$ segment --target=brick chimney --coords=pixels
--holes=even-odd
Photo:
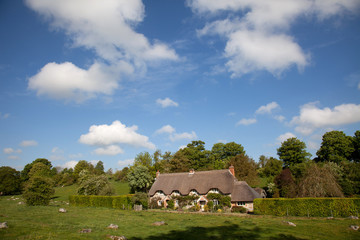
[[[160,174],[160,172],[159,169],[156,173],[156,177],[157,179]]]
[[[231,165],[229,168],[230,173],[235,177],[235,173],[234,166]]]
[[[190,169],[189,172],[189,174],[194,174],[194,169]]]

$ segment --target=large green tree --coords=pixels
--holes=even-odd
[[[352,160],[356,162],[360,162],[360,131],[358,131],[360,130],[356,131],[353,138],[353,142],[354,150],[352,156]]]
[[[223,169],[233,156],[234,157],[240,154],[245,153],[243,146],[234,142],[230,142],[225,144],[223,143],[215,143],[212,148],[211,151],[210,156],[210,160],[212,164],[211,168],[216,169]]]
[[[242,181],[246,181],[250,186],[254,186],[258,184],[259,183],[259,179],[257,175],[256,166],[256,164],[254,160],[245,154],[243,153],[232,158],[229,162],[227,166],[228,167],[232,165],[234,168],[235,172],[235,176],[238,180]]]
[[[344,161],[350,161],[352,157],[354,151],[353,138],[344,134],[342,131],[331,131],[324,134],[322,138],[321,148],[317,152],[317,157],[316,161],[321,162],[331,162],[340,163]]]
[[[0,167],[0,192],[4,195],[10,195],[19,194],[21,191],[21,187],[20,172],[12,168],[7,166],[2,166],[4,167]]]
[[[283,165],[282,161],[279,160],[275,158],[271,157],[267,159],[262,172],[264,176],[269,177],[274,177],[280,174],[282,170],[282,165]]]
[[[48,159],[42,158],[38,158],[31,163],[27,164],[21,172],[21,177],[22,181],[27,181],[29,178],[29,173],[34,164],[39,163],[43,163],[45,165],[49,166],[50,170],[52,168],[52,164],[51,163]]]
[[[186,158],[189,159],[190,164],[190,168],[192,168],[196,170],[204,170],[208,168],[209,164],[209,159],[210,151],[206,150],[205,147],[205,142],[198,140],[200,141],[193,141],[186,146],[185,148],[178,150],[183,153]]]
[[[131,168],[127,175],[128,182],[132,192],[145,192],[149,190],[153,181],[153,178],[149,172],[148,168],[142,165],[140,165]]]
[[[290,138],[283,142],[282,141],[281,147],[277,149],[277,153],[279,157],[283,162],[284,163],[284,167],[289,167],[294,165],[303,163],[308,161],[311,156],[311,154],[306,151],[306,144],[302,141],[296,138]]]
[[[102,161],[98,161],[94,169],[95,170],[95,174],[97,175],[101,175],[105,173],[104,170],[104,165]]]

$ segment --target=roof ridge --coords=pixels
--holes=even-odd
[[[218,169],[216,170],[212,170],[198,171],[194,171],[193,175],[194,174],[199,173],[217,172],[226,171],[230,169]],[[184,172],[168,173],[161,173],[160,171],[160,175],[175,175],[188,174],[191,172]]]

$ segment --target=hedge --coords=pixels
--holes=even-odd
[[[290,216],[297,216],[320,217],[327,217],[331,216],[335,217],[339,217],[358,216],[360,209],[360,198],[271,198],[267,199],[254,199],[254,213],[260,215]]]
[[[131,197],[134,195],[130,194],[129,195],[113,196],[108,196],[86,195],[77,195],[69,196],[69,201],[72,206],[91,207],[103,207],[121,209],[132,209]]]

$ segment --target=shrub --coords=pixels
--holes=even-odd
[[[124,195],[120,196],[114,196],[113,199],[113,208],[120,209],[124,209],[122,210],[128,209],[132,209],[132,203],[131,199],[133,195]]]
[[[167,204],[167,208],[173,210],[175,207],[175,203],[173,199],[172,199],[168,201]]]
[[[138,192],[134,194],[131,200],[131,201],[133,205],[137,204],[135,205],[140,205],[140,203],[143,207],[143,209],[148,209],[148,197],[146,193],[140,192]]]
[[[208,201],[207,205],[210,211],[212,211],[214,207],[214,202],[210,200],[211,201]]]
[[[231,210],[231,212],[238,213],[246,213],[247,211],[247,209],[241,206],[233,206]]]
[[[21,192],[20,187],[21,182],[20,177],[20,172],[13,169],[14,168],[3,166],[5,167],[0,167],[0,192],[4,195],[9,195],[18,194]]]
[[[152,209],[160,209],[164,206],[160,205],[159,207],[158,202],[161,198],[159,197],[154,197],[156,198],[152,198],[149,204],[149,208]]]
[[[107,196],[111,195],[115,192],[114,191],[106,176],[104,175],[97,176],[93,175],[94,176],[88,176],[84,177],[80,177],[81,183],[78,189],[78,194],[83,195],[107,195]],[[83,173],[83,172],[84,171],[80,172]]]
[[[360,198],[306,198],[284,199],[281,198],[277,199],[254,199],[254,214],[282,216],[288,215],[293,216],[325,217],[329,216],[340,217],[346,217],[352,215],[357,215],[360,210]]]
[[[51,197],[54,193],[55,192],[53,186],[54,186],[53,181],[49,178],[36,175],[32,177],[31,177],[25,187],[24,193],[23,196],[25,200],[28,205],[48,205],[50,201]]]

